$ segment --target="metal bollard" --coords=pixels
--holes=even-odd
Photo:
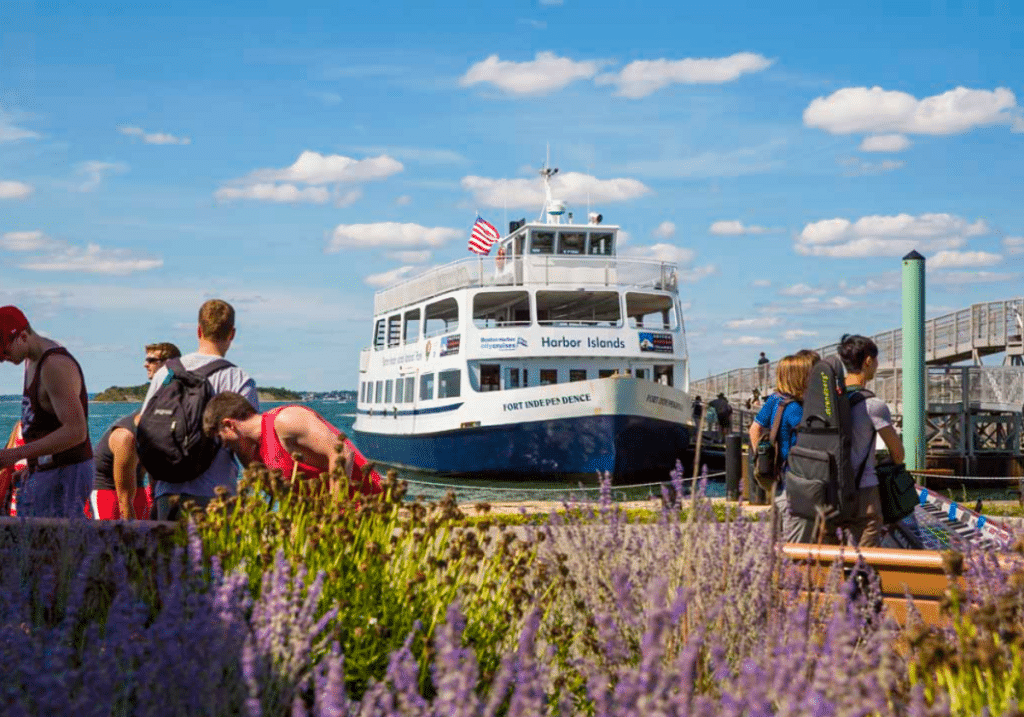
[[[725,436],[725,487],[727,500],[738,500],[740,495],[740,482],[742,471],[742,450],[743,446],[742,435],[733,433]]]

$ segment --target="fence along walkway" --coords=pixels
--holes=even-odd
[[[929,368],[928,403],[961,403],[965,394],[971,404],[985,404],[983,410],[1020,410],[1024,399],[1024,386],[1020,368],[1008,368],[1024,366],[1024,298],[982,303],[928,320],[925,326],[925,359]],[[690,392],[708,399],[722,392],[734,405],[742,405],[756,387],[763,397],[774,390],[776,362],[755,367],[737,369],[690,382]],[[901,381],[902,329],[894,329],[871,337],[879,348],[880,369],[871,389],[898,411],[901,400]],[[1004,367],[980,367],[981,357],[1004,353]],[[823,356],[837,354],[838,343],[816,349]],[[948,365],[972,359],[976,367],[952,367]],[[960,373],[962,368],[970,368],[970,374]],[[951,386],[955,386],[957,395],[952,398]]]

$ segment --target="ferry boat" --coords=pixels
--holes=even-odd
[[[546,202],[537,221],[512,221],[507,236],[496,240],[497,254],[456,261],[375,293],[372,345],[360,352],[357,416],[353,427],[360,450],[377,463],[428,473],[496,479],[569,480],[595,481],[599,473],[610,472],[616,484],[667,480],[678,459],[685,459],[693,426],[684,324],[678,297],[676,266],[663,261],[617,256],[618,226],[605,224],[602,215],[589,211],[586,223],[574,222],[564,202],[552,198],[550,178],[558,169],[543,168]]]

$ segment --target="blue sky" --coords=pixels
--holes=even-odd
[[[492,3],[72,3],[8,1],[0,4],[0,302],[21,305],[37,330],[68,345],[82,362],[90,390],[142,382],[142,344],[166,339],[193,350],[196,309],[208,297],[227,298],[238,310],[238,336],[230,356],[264,384],[318,390],[355,387],[359,350],[370,338],[373,291],[388,280],[467,256],[466,241],[477,211],[495,224],[538,213],[536,173],[548,144],[562,180],[556,191],[582,217],[588,193],[596,209],[629,233],[621,252],[679,261],[693,377],[753,363],[761,349],[772,355],[833,342],[845,331],[872,333],[899,325],[899,258],[913,247],[929,258],[928,308],[931,313],[1024,294],[1024,208],[1022,204],[1024,5],[1008,1],[851,2],[845,10],[811,2],[619,3],[574,0]],[[20,391],[20,370],[0,367],[0,394]]]

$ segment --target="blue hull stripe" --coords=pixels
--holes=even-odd
[[[368,409],[357,409],[355,413],[363,415],[371,415],[391,417],[398,416],[426,415],[444,413],[459,409],[464,403],[459,403],[429,408],[408,410],[392,411],[385,409],[376,410]]]
[[[384,464],[444,475],[517,478],[544,477],[551,478],[584,476],[593,479],[598,472],[610,471],[617,481],[667,480],[678,459],[685,461],[689,448],[689,432],[686,426],[655,419],[632,416],[588,416],[584,417],[462,429],[431,434],[403,435],[356,431],[356,443],[368,458]]]

